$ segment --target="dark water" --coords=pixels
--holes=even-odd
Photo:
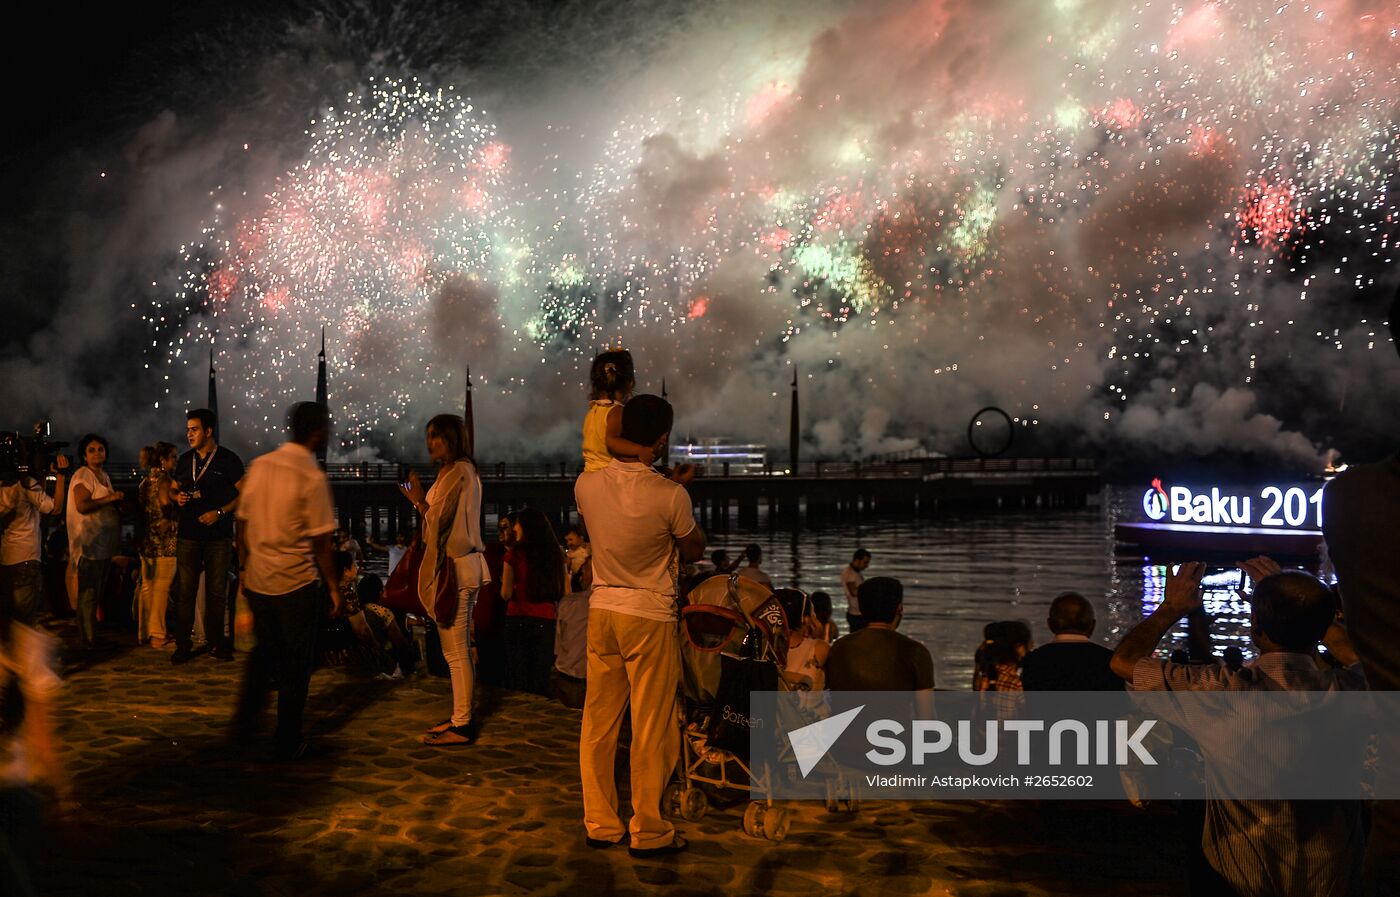
[[[844,600],[838,576],[856,548],[864,547],[874,554],[866,576],[894,576],[905,586],[905,615],[900,631],[923,642],[934,655],[938,688],[970,688],[973,654],[987,622],[1017,618],[1029,622],[1037,645],[1052,637],[1044,622],[1050,601],[1061,592],[1071,590],[1084,594],[1094,605],[1099,624],[1093,639],[1111,647],[1160,602],[1166,569],[1137,556],[1115,552],[1114,525],[1132,504],[1123,495],[1106,488],[1094,507],[1072,511],[986,512],[913,519],[856,522],[794,532],[767,529],[711,535],[711,548],[727,548],[733,557],[752,541],[764,548],[764,567],[778,585],[793,585],[808,591],[825,590],[832,596],[837,622],[845,632]],[[1234,642],[1252,656],[1248,638],[1248,604],[1235,594],[1236,575],[1224,574],[1207,579],[1206,605],[1216,620],[1213,630],[1217,651]],[[1185,644],[1184,628],[1178,627],[1163,643],[1164,650]]]

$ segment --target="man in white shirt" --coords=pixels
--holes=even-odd
[[[707,540],[693,517],[691,501],[684,488],[633,457],[615,457],[603,470],[582,473],[575,486],[576,502],[591,534],[593,581],[588,620],[587,687],[580,743],[580,761],[587,845],[601,849],[621,843],[627,834],[618,814],[614,769],[618,729],[630,703],[632,727],[630,759],[632,806],[630,854],[638,858],[677,853],[688,845],[661,813],[661,796],[677,761],[681,744],[675,705],[681,672],[676,607],[678,565],[701,558]],[[673,418],[671,405],[659,397],[640,394],[623,406],[621,437],[663,456]]]
[[[66,473],[69,464],[66,456],[58,455],[53,468],[56,478],[54,495],[50,497],[44,490],[42,484],[31,477],[21,477],[0,487],[0,527],[4,528],[0,540],[0,592],[7,594],[14,619],[27,625],[33,625],[38,615],[40,601],[41,575],[40,567],[42,535],[41,516],[58,514],[63,510]]]
[[[279,690],[276,757],[292,761],[303,754],[302,719],[313,661],[315,621],[323,594],[317,580],[318,571],[330,593],[332,618],[341,612],[343,603],[333,562],[332,534],[337,530],[329,481],[316,462],[316,453],[328,441],[329,421],[325,407],[308,401],[294,406],[290,416],[291,441],[254,461],[240,487],[237,512],[239,553],[244,594],[252,614],[257,645],[247,666],[245,680],[234,723],[234,741],[245,744],[256,734],[270,683],[275,675]]]
[[[851,563],[844,568],[840,576],[848,608],[846,615],[850,632],[854,633],[865,627],[866,623],[864,619],[859,601],[859,589],[864,580],[864,572],[870,564],[873,555],[868,550],[861,548],[855,551]]]
[[[747,561],[746,565],[739,569],[738,575],[757,582],[770,590],[774,587],[773,582],[768,573],[761,568],[762,554],[762,549],[760,545],[755,543],[747,545],[744,556]]]

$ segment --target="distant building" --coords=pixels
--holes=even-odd
[[[701,440],[671,447],[670,452],[670,462],[673,466],[685,463],[693,464],[701,475],[711,476],[761,474],[766,472],[768,460],[767,446],[760,444],[739,444],[728,442],[721,437]]]

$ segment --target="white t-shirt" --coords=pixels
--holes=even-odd
[[[688,536],[695,528],[691,501],[685,489],[642,463],[613,460],[602,470],[582,473],[575,484],[576,504],[589,529],[593,569],[593,585],[589,603],[591,610],[605,610],[662,622],[676,619],[676,582],[680,562],[675,540]]]
[[[405,546],[391,545],[387,548],[388,560],[388,568],[391,574],[406,553],[407,549]]]
[[[759,583],[772,590],[773,588],[773,582],[770,576],[757,565],[746,565],[738,571],[738,575]]]
[[[66,519],[70,550],[70,562],[76,564],[79,559],[100,560],[110,559],[115,553],[120,539],[120,515],[115,505],[108,505],[94,512],[85,514],[78,511],[74,494],[78,486],[86,486],[92,499],[102,499],[113,492],[110,479],[105,471],[97,473],[84,464],[74,474],[71,482],[66,510]]]
[[[243,583],[251,592],[272,596],[288,594],[317,581],[318,573],[312,549],[312,539],[335,531],[336,525],[329,481],[309,449],[297,443],[290,442],[254,460],[248,468],[240,493],[236,516],[243,526],[248,555],[244,559]]]
[[[0,565],[12,565],[41,559],[41,515],[52,513],[55,506],[53,498],[47,495],[38,483],[19,481],[0,488],[0,518],[13,513],[0,539]]]
[[[852,566],[848,564],[842,572],[840,578],[848,603],[848,611],[851,615],[860,616],[861,612],[858,600],[858,590],[864,579],[863,574]]]

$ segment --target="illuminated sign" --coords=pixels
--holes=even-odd
[[[1144,493],[1142,505],[1144,512],[1151,520],[1159,521],[1165,518],[1169,513],[1170,501],[1168,494],[1163,488],[1161,480],[1157,478],[1152,480],[1152,488]]]
[[[1291,529],[1322,529],[1322,486],[1265,486],[1253,494],[1234,493],[1215,487],[1194,489],[1190,487],[1175,485],[1165,488],[1160,479],[1153,479],[1151,488],[1144,492],[1142,500],[1143,512],[1153,521],[1169,520],[1176,523]]]

